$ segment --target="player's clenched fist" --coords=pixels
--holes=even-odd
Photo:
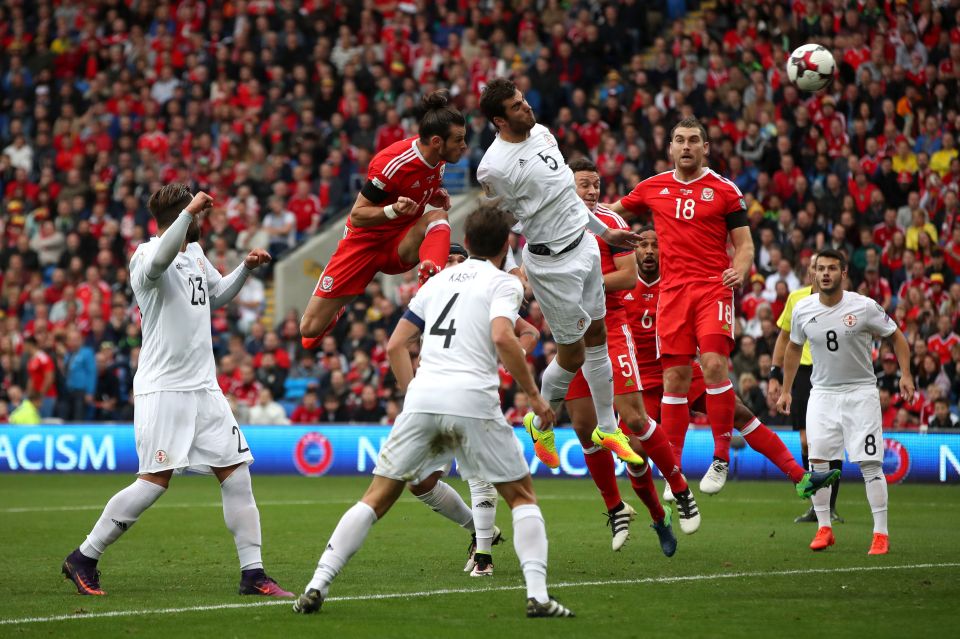
[[[788,415],[790,414],[790,412],[792,401],[792,394],[788,391],[784,391],[781,395],[777,402],[777,408],[780,413]]]
[[[428,202],[432,206],[445,210],[449,210],[451,203],[451,199],[446,189],[440,189],[435,191]]]
[[[261,265],[265,265],[272,261],[270,254],[266,250],[257,248],[251,251],[246,257],[244,261],[246,268],[253,271]]]
[[[417,203],[412,199],[404,196],[400,196],[397,201],[397,202],[392,205],[395,212],[398,216],[410,215],[416,212],[417,208]]]
[[[213,205],[213,198],[203,191],[196,193],[190,203],[186,206],[185,210],[192,215],[198,215]]]

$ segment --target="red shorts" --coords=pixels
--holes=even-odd
[[[691,382],[687,397],[688,407],[691,411],[706,412],[706,386],[701,368],[698,363],[693,363]],[[645,408],[648,416],[659,423],[661,416],[661,403],[664,390],[662,383],[662,373],[657,386],[648,386],[646,378],[642,393]]]
[[[367,286],[378,273],[399,274],[411,270],[417,263],[409,264],[402,261],[399,255],[399,245],[406,235],[408,229],[404,228],[402,233],[392,234],[359,232],[347,229],[321,275],[313,295],[324,298],[334,298],[363,294]]]
[[[641,387],[632,335],[628,324],[624,323],[615,328],[608,325],[607,341],[609,354],[613,367],[614,395],[623,395],[640,391]],[[565,397],[566,401],[591,397],[590,390],[581,368],[576,374],[569,387]]]
[[[658,351],[660,356],[694,356],[705,337],[715,335],[727,337],[732,348],[734,336],[733,291],[717,283],[693,284],[661,291],[658,302],[657,329]]]

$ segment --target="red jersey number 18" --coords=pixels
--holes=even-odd
[[[695,199],[689,198],[681,201],[681,198],[675,198],[676,204],[676,211],[675,218],[678,219],[682,218],[688,220],[693,219],[695,213],[694,209],[695,205]]]

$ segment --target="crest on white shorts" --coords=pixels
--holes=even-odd
[[[334,278],[331,276],[322,276],[320,284],[320,289],[325,292],[331,291],[334,284]]]
[[[577,323],[577,328],[578,330],[582,330],[584,329],[586,325],[586,321],[584,318],[580,318]]]
[[[714,192],[712,188],[704,188],[702,191],[702,201],[712,201],[714,197]]]
[[[167,459],[167,454],[163,449],[157,450],[154,457],[156,462],[160,464],[164,463]]]
[[[846,327],[852,327],[856,325],[858,320],[855,314],[848,314],[841,319]]]

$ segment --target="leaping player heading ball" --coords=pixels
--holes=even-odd
[[[302,343],[305,348],[315,348],[336,323],[352,299],[362,293],[378,272],[389,274],[403,273],[417,266],[420,285],[446,264],[450,243],[450,229],[446,211],[450,205],[450,197],[442,185],[445,162],[457,163],[465,151],[465,118],[450,104],[447,90],[437,90],[422,99],[423,115],[419,123],[419,135],[393,144],[375,155],[369,166],[367,180],[350,213],[343,237],[323,272],[301,320]],[[427,204],[438,208],[425,214]]]

